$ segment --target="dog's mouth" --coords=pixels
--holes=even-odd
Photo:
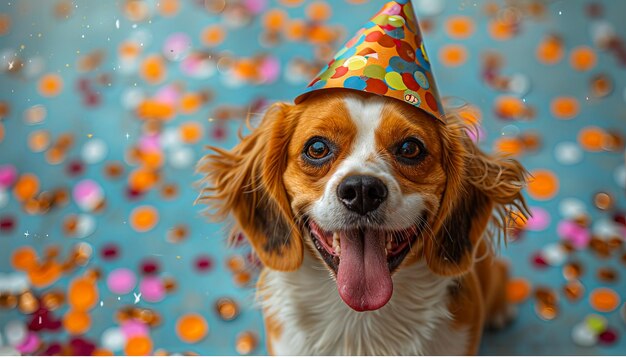
[[[323,230],[314,220],[307,220],[308,225],[314,245],[327,265],[334,271],[339,293],[344,302],[356,311],[376,310],[383,306],[390,300],[393,290],[391,276],[407,255],[416,241],[421,229],[421,225],[415,225],[403,230],[395,231],[390,231],[371,228],[352,228],[333,232]]]

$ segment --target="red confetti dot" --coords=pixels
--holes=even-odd
[[[84,165],[81,160],[76,159],[69,162],[66,169],[68,175],[71,176],[76,176],[81,175],[84,171]]]
[[[195,267],[197,271],[204,272],[210,271],[213,267],[213,261],[209,256],[203,255],[198,257],[197,257],[195,261]]]
[[[432,110],[436,112],[438,111],[438,107],[437,102],[433,95],[429,92],[427,92],[425,96],[426,101],[428,105]]]
[[[538,252],[533,255],[532,261],[534,266],[538,268],[546,268],[548,265],[544,258],[542,257],[541,253]]]
[[[609,327],[607,330],[600,334],[598,338],[600,343],[608,345],[615,343],[617,340],[617,333],[614,329]]]
[[[9,216],[5,216],[1,218],[0,219],[0,232],[10,232],[14,230],[15,226],[15,220],[13,217]]]
[[[45,350],[42,355],[47,356],[54,356],[61,355],[63,350],[63,348],[61,344],[57,342],[51,342]]]
[[[101,257],[105,260],[113,260],[119,257],[119,250],[117,246],[116,245],[111,243],[106,245],[101,248]]]
[[[145,259],[141,264],[141,271],[142,273],[147,275],[154,274],[158,273],[159,269],[159,264],[155,260],[149,259]]]

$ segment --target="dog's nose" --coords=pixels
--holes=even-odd
[[[371,176],[356,175],[344,178],[337,188],[337,194],[340,201],[350,210],[363,215],[378,208],[383,201],[387,198],[388,190],[384,183],[378,178]]]

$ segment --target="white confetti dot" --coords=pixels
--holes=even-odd
[[[579,146],[575,143],[571,142],[561,142],[555,146],[554,155],[557,161],[562,164],[566,165],[570,165],[578,163],[582,160],[583,153]]]
[[[609,240],[609,239],[622,236],[619,227],[612,221],[606,218],[602,218],[594,221],[592,227],[592,234],[600,239]]]
[[[620,165],[615,169],[614,176],[616,183],[622,188],[626,188],[626,166],[624,165]]]
[[[8,346],[0,346],[0,356],[20,356],[21,354],[20,352],[13,348]]]
[[[5,327],[5,334],[6,340],[8,345],[14,347],[19,345],[25,341],[28,332],[26,327],[24,323],[20,321],[14,320],[7,323]]]
[[[573,328],[572,333],[572,339],[574,342],[576,344],[583,347],[589,347],[594,346],[597,342],[597,337],[595,333],[583,322],[578,324]]]
[[[21,272],[16,272],[10,274],[6,276],[7,282],[7,289],[9,293],[16,294],[20,294],[29,289],[30,285],[30,282],[26,274]]]
[[[554,243],[547,246],[542,249],[542,256],[547,263],[551,266],[558,266],[562,265],[565,261],[567,257],[567,253],[563,247],[563,246],[557,243]]]
[[[122,104],[125,109],[133,109],[137,107],[144,99],[145,95],[141,89],[137,88],[129,88],[123,92],[122,97]]]
[[[9,195],[7,191],[3,189],[0,189],[0,209],[6,207],[9,201]]]
[[[103,139],[95,138],[91,139],[84,144],[81,153],[83,161],[88,164],[93,164],[98,163],[105,159],[108,152],[108,148],[106,143]]]
[[[177,148],[181,146],[182,142],[179,129],[175,127],[167,127],[163,132],[160,138],[160,142],[161,146],[165,149],[173,149]]]
[[[559,206],[559,210],[560,214],[563,218],[570,219],[577,217],[581,215],[586,214],[586,207],[584,203],[580,200],[576,198],[565,198],[560,201]]]
[[[95,219],[91,216],[86,214],[81,214],[77,216],[77,225],[73,237],[81,239],[85,238],[89,236],[94,232],[96,227],[96,223]]]
[[[101,337],[101,343],[104,348],[108,349],[113,352],[121,351],[125,346],[126,342],[126,338],[124,334],[120,328],[115,327],[111,327],[104,331]]]
[[[508,86],[508,90],[512,93],[522,97],[529,93],[530,87],[530,81],[529,77],[523,74],[513,74],[509,79]]]
[[[445,2],[442,0],[417,0],[415,3],[416,11],[422,16],[434,16],[440,14],[444,10],[445,6]]]
[[[175,149],[174,149],[170,155],[170,162],[172,167],[180,169],[187,168],[194,164],[195,158],[194,152],[191,148],[185,147],[180,147]]]

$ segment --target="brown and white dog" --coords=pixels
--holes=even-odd
[[[446,125],[422,111],[394,99],[348,90],[336,89],[315,93],[298,105],[276,104],[270,108],[258,127],[230,151],[216,148],[200,162],[198,169],[206,175],[201,202],[207,203],[216,219],[234,218],[236,230],[243,231],[264,265],[257,287],[257,296],[264,313],[268,352],[280,355],[457,355],[477,353],[483,328],[487,324],[502,325],[513,315],[505,296],[507,267],[493,256],[491,236],[505,230],[512,212],[524,214],[527,208],[520,192],[525,180],[525,170],[517,161],[485,155],[467,136],[467,128],[457,116],[448,114]]]

